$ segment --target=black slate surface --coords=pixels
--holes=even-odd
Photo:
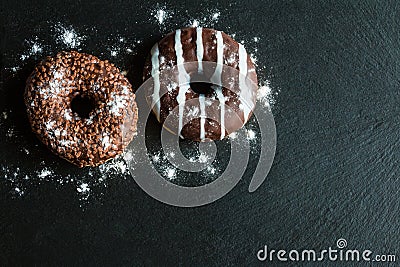
[[[6,70],[24,49],[24,40],[36,32],[44,40],[51,37],[38,30],[58,21],[67,22],[90,37],[80,50],[102,56],[107,43],[107,36],[117,33],[143,40],[137,55],[120,59],[116,63],[123,68],[133,65],[130,80],[136,87],[140,83],[134,73],[139,71],[150,46],[164,34],[184,25],[189,18],[215,8],[221,11],[221,17],[215,27],[223,31],[236,33],[238,40],[261,36],[257,54],[259,65],[266,66],[259,75],[270,78],[271,86],[280,90],[274,110],[278,140],[277,154],[272,169],[263,185],[253,195],[247,192],[250,174],[258,162],[251,162],[246,177],[225,197],[207,206],[187,209],[168,206],[149,197],[130,179],[113,179],[102,198],[93,200],[85,209],[80,208],[73,186],[57,187],[46,183],[31,189],[25,197],[15,197],[8,182],[0,179],[0,265],[186,265],[261,265],[255,254],[265,245],[277,249],[323,249],[335,245],[338,238],[346,238],[349,248],[370,249],[376,253],[399,254],[400,239],[399,220],[399,138],[400,20],[400,8],[397,2],[363,1],[255,1],[251,3],[236,1],[201,1],[161,2],[176,11],[170,26],[162,30],[149,20],[148,11],[156,6],[156,1],[65,1],[61,3],[38,1],[1,1],[0,12],[1,71],[0,108],[13,111],[10,118],[23,138],[14,142],[6,138],[6,127],[1,127],[1,163],[34,168],[43,160],[66,172],[73,171],[70,165],[49,154],[28,130],[20,97],[25,80],[37,58],[31,58],[15,76]],[[21,143],[35,150],[29,157],[23,155],[17,148]],[[323,266],[352,266],[356,263],[325,262]],[[310,266],[316,263],[294,263]],[[91,36],[93,25],[97,30]]]

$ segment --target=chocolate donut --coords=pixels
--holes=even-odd
[[[54,153],[79,167],[99,165],[121,153],[136,134],[136,126],[138,113],[134,94],[128,81],[113,64],[107,61],[103,61],[92,55],[72,51],[59,53],[54,57],[48,57],[37,65],[27,81],[24,98],[28,116],[32,130],[45,145]]]
[[[238,43],[225,33],[213,29],[203,28],[186,28],[170,33],[154,45],[144,67],[144,79],[153,78],[153,86],[148,87],[147,98],[157,119],[169,130],[185,138],[197,141],[218,140],[241,128],[251,116],[256,104],[257,82],[257,77],[254,64],[242,44]],[[166,120],[170,114],[178,120],[174,125],[166,125]],[[207,81],[202,83],[198,81]]]

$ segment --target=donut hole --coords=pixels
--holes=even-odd
[[[199,94],[203,94],[207,96],[213,95],[214,89],[212,88],[213,84],[205,82],[192,82],[190,83],[190,87],[195,93]]]
[[[86,95],[79,94],[74,96],[71,102],[71,110],[79,116],[79,117],[84,118],[89,118],[90,114],[95,108],[95,100],[89,96],[87,95]]]

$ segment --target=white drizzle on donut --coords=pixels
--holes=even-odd
[[[203,72],[203,63],[202,65],[204,50],[202,35],[202,29],[203,28],[199,27],[197,28],[196,29],[196,53],[198,64],[198,72],[201,73]],[[200,115],[200,140],[204,140],[205,138],[205,121],[206,117],[205,110],[205,97],[204,93],[199,95]]]
[[[198,72],[201,73],[203,72],[203,67],[202,63],[204,51],[202,35],[202,29],[203,28],[200,27],[196,28],[196,49],[196,53],[198,64]]]
[[[178,103],[179,117],[178,134],[182,139],[181,131],[183,127],[183,115],[184,107],[186,99],[186,92],[190,87],[189,83],[190,77],[186,71],[184,64],[183,51],[181,39],[181,30],[176,30],[175,37],[175,51],[177,60],[178,74],[178,82],[179,86],[177,98],[176,99]]]
[[[215,71],[212,77],[211,76],[211,81],[214,85],[213,87],[215,90],[217,97],[219,101],[220,109],[220,120],[221,134],[220,139],[223,139],[225,136],[225,98],[222,91],[221,81],[222,77],[223,61],[223,50],[224,46],[223,39],[222,35],[220,31],[216,32],[217,54],[217,63]]]
[[[205,120],[206,116],[205,111],[205,96],[204,94],[200,94],[199,96],[200,114],[200,140],[204,140],[205,138]]]
[[[217,50],[216,67],[210,81],[213,84],[214,94],[212,98],[219,100],[220,131],[221,129],[220,140],[226,136],[225,120],[226,112],[225,104],[227,100],[223,92],[222,81],[222,77],[224,64],[229,65],[233,64],[237,58],[238,62],[239,72],[238,82],[239,88],[238,97],[240,102],[239,107],[243,112],[243,124],[246,123],[254,106],[253,100],[253,93],[247,81],[249,72],[255,72],[255,68],[249,68],[247,52],[242,44],[238,44],[238,51],[234,52],[227,48],[229,52],[227,57],[224,56],[225,45],[222,31],[215,31],[215,38],[212,42],[216,45],[211,48]],[[178,105],[178,134],[182,139],[183,117],[191,115],[185,112],[186,94],[190,86],[190,76],[187,72],[184,65],[185,61],[184,55],[186,47],[183,47],[181,35],[182,31],[179,29],[175,31],[174,42],[174,47],[176,58],[176,65],[178,73],[177,83],[172,82],[166,85],[169,94],[176,89],[178,92],[176,98]],[[151,49],[151,65],[152,63],[151,75],[154,79],[154,88],[152,96],[152,102],[153,110],[160,121],[160,109],[164,108],[160,100],[160,81],[157,73],[165,60],[159,48],[158,43]],[[194,52],[196,53],[198,68],[198,75],[204,72],[204,65],[203,61],[205,45],[203,37],[204,29],[200,27],[196,27],[196,47]],[[198,95],[200,110],[200,125],[199,134],[200,140],[206,140],[206,108],[209,104],[210,97],[206,97],[203,93]],[[229,83],[235,83],[235,79],[231,78]],[[174,63],[171,58],[171,64],[174,65]],[[214,124],[210,120],[209,124]]]
[[[250,103],[246,100],[251,98],[250,94],[249,96],[250,91],[246,84],[247,72],[248,72],[247,59],[248,57],[245,49],[243,45],[239,43],[239,73],[240,71],[239,78],[240,98],[242,103],[240,107],[243,107],[244,119],[244,124],[248,119],[249,115],[251,111]]]
[[[160,90],[160,86],[159,73],[158,75],[159,69],[159,52],[158,43],[156,43],[151,50],[151,59],[152,65],[151,74],[153,78],[154,84],[154,92],[152,96],[152,107],[154,107],[157,119],[158,120],[160,121],[160,96],[159,94]]]

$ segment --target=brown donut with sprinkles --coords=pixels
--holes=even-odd
[[[254,64],[242,44],[238,43],[225,33],[213,29],[196,27],[180,29],[167,35],[154,45],[144,68],[144,79],[153,78],[153,85],[147,92],[147,98],[157,119],[169,130],[185,138],[197,141],[219,140],[241,128],[251,116],[256,104],[257,87],[257,76]],[[192,82],[194,76],[199,77],[199,75],[214,84],[206,89],[203,83],[203,88],[198,88],[201,83]],[[176,127],[169,127],[165,122],[170,114],[177,118]]]
[[[107,61],[103,61],[92,55],[72,51],[59,53],[54,57],[48,57],[37,65],[27,81],[24,99],[30,124],[33,131],[44,144],[53,152],[59,156],[80,167],[89,166],[97,166],[123,152],[136,133],[137,117],[138,113],[134,95],[130,83],[120,72],[117,67]]]

